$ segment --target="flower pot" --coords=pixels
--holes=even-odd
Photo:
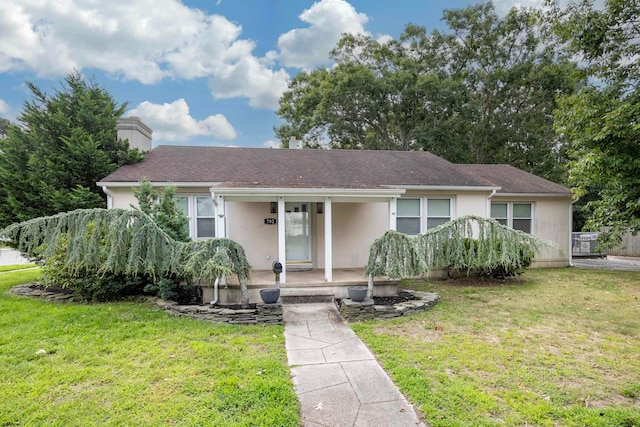
[[[277,302],[280,296],[280,289],[276,288],[272,289],[261,289],[260,292],[260,296],[264,303],[268,304],[272,304]]]
[[[352,301],[360,302],[364,300],[366,296],[367,292],[367,287],[365,286],[353,286],[347,288],[347,292],[349,297]]]

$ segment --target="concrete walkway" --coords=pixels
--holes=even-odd
[[[0,266],[12,265],[19,264],[25,264],[30,262],[29,260],[21,256],[19,251],[9,248],[0,248]]]
[[[368,349],[342,319],[333,303],[287,304],[283,305],[287,356],[295,386],[301,406],[301,418],[305,427],[328,426],[336,427],[341,426],[383,426],[388,427],[429,426],[421,420],[412,407],[389,378]]]

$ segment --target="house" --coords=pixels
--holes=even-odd
[[[270,270],[274,261],[280,260],[285,268],[280,277],[281,283],[287,283],[287,272],[303,270],[323,270],[324,282],[333,282],[333,272],[342,269],[361,269],[366,264],[371,243],[391,228],[414,236],[458,216],[470,214],[496,218],[500,223],[557,243],[557,248],[549,248],[536,255],[533,267],[553,267],[570,265],[572,199],[570,189],[507,165],[454,164],[428,152],[243,148],[161,145],[150,151],[142,162],[122,167],[98,183],[108,196],[108,208],[127,208],[137,203],[132,190],[144,176],[157,186],[175,185],[178,203],[188,215],[191,236],[195,239],[227,237],[243,245],[253,269]],[[140,120],[131,117],[127,132],[136,130],[130,124]]]

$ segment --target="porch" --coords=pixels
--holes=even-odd
[[[287,271],[287,283],[280,283],[281,299],[290,302],[332,301],[336,299],[347,298],[347,286],[367,286],[367,278],[363,268],[333,269],[333,282],[326,282],[324,269],[313,269],[305,271]],[[247,286],[251,303],[260,302],[259,290],[262,289],[275,287],[275,274],[270,270],[252,270],[250,279]],[[220,285],[218,303],[223,305],[240,303],[242,296],[237,277],[228,277],[225,285]],[[397,295],[398,280],[391,280],[386,277],[374,277],[374,296],[390,296]],[[214,300],[214,289],[210,287],[203,287],[203,301],[208,302]]]

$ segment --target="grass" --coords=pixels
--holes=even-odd
[[[23,269],[27,269],[36,267],[36,264],[18,264],[16,265],[0,266],[0,272],[5,272],[18,270]]]
[[[0,426],[29,425],[65,426],[108,425],[183,426],[217,425],[234,426],[299,426],[298,403],[287,368],[282,326],[253,327],[218,325],[191,319],[174,317],[142,303],[126,302],[87,305],[66,303],[60,304],[9,295],[5,292],[13,285],[37,280],[39,269],[17,270],[0,273]]]
[[[431,426],[600,426],[623,427],[640,426],[640,273],[554,269],[528,271],[518,281],[442,282],[414,284],[412,288],[440,293],[441,301],[433,310],[410,318],[391,321],[373,321],[352,326],[356,332],[375,353],[396,384],[424,415]]]

